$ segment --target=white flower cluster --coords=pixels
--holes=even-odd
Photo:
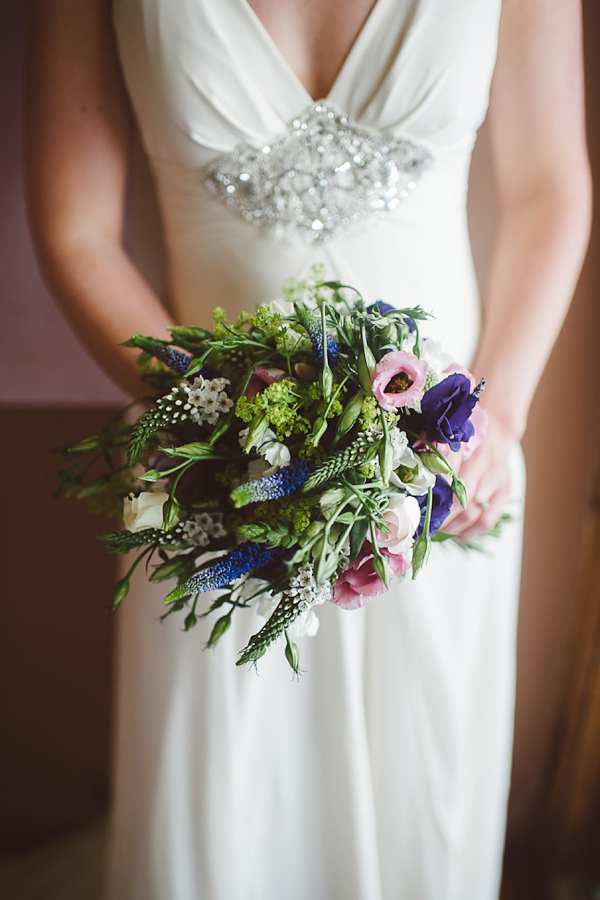
[[[315,605],[321,605],[331,597],[332,588],[329,582],[318,583],[314,576],[313,567],[311,563],[307,563],[299,572],[298,574],[290,579],[290,586],[287,592],[289,595],[299,601],[299,608],[304,612],[308,610]]]
[[[229,398],[224,387],[230,383],[228,379],[221,377],[208,379],[199,374],[191,384],[182,381],[181,388],[188,397],[183,409],[189,412],[190,418],[198,424],[206,422],[211,425],[216,424],[219,414],[227,412],[233,405],[233,401]]]
[[[296,638],[306,636],[312,637],[319,631],[319,620],[312,607],[323,603],[331,597],[332,590],[329,581],[318,585],[314,578],[312,564],[307,564],[291,579],[288,594],[296,599],[300,598],[299,607],[301,612],[294,620],[288,630],[291,637]],[[257,578],[244,578],[236,592],[236,598],[248,602],[262,618],[269,618],[282,598],[281,594],[274,595],[270,592],[268,582]]]
[[[225,536],[227,531],[223,524],[223,515],[217,512],[213,513],[205,512],[195,514],[182,525],[181,529],[189,543],[195,546],[204,547],[209,543],[210,538],[217,539]]]

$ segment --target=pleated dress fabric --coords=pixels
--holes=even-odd
[[[320,630],[316,637],[299,639],[303,676],[296,683],[278,645],[260,662],[258,673],[235,666],[237,652],[263,621],[252,611],[238,611],[233,625],[214,651],[203,651],[209,624],[185,634],[175,616],[160,624],[165,586],[148,586],[141,572],[119,612],[118,673],[114,795],[106,891],[107,900],[490,900],[498,896],[511,756],[521,529],[517,521],[483,554],[466,554],[459,547],[435,546],[428,567],[415,582],[404,580],[360,610],[347,613],[330,604],[319,608]],[[315,263],[324,263],[327,274],[359,288],[366,298],[404,306],[420,304],[435,315],[426,332],[467,365],[476,345],[481,317],[467,229],[466,196],[471,149],[486,111],[496,49],[501,0],[377,0],[325,102],[351,120],[383,134],[408,137],[429,147],[434,160],[411,194],[385,217],[368,220],[325,243],[297,242],[268,227],[256,228],[204,187],[206,166],[245,142],[261,147],[281,136],[314,102],[245,0],[116,0],[114,12],[122,69],[156,184],[167,248],[170,302],[180,323],[209,325],[211,309],[222,305],[230,316],[277,298],[287,277],[305,277]],[[524,495],[522,458],[515,453],[513,496]]]

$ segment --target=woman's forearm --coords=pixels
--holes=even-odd
[[[508,438],[520,439],[525,429],[529,408],[537,385],[572,298],[589,236],[590,214],[590,188],[585,178],[579,189],[559,197],[541,197],[506,211],[502,218],[486,292],[482,333],[473,368],[477,376],[485,375],[488,381],[481,403]]]
[[[92,237],[80,236],[54,241],[44,241],[38,247],[41,262],[48,284],[82,341],[100,365],[130,396],[139,397],[146,393],[135,366],[136,350],[117,345],[137,332],[168,338],[167,326],[174,324],[169,314],[120,245],[114,241],[96,235]]]

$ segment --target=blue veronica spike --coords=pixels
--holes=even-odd
[[[192,360],[191,356],[171,346],[161,346],[154,351],[154,355],[162,362],[178,374],[184,375]]]
[[[323,330],[320,316],[315,311],[309,311],[298,305],[296,310],[303,326],[305,327],[311,340],[313,352],[313,362],[317,368],[323,363]],[[339,353],[339,349],[338,345],[330,335],[326,332],[326,341],[328,360],[331,367],[335,366],[338,360]]]
[[[215,590],[230,584],[237,579],[251,571],[262,568],[280,557],[284,551],[282,547],[270,547],[263,543],[245,542],[237,546],[224,557],[219,559],[209,567],[196,574],[170,592],[165,599],[165,603],[172,603],[184,597],[198,593]]]
[[[315,464],[305,460],[297,460],[286,466],[282,467],[272,475],[251,481],[238,486],[232,491],[230,496],[237,508],[244,506],[252,502],[260,502],[277,499],[287,496],[301,487],[315,468]]]

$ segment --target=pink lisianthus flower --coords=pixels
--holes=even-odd
[[[488,415],[478,402],[469,418],[474,428],[474,434],[462,447],[462,461],[465,462],[481,444],[487,435]],[[477,382],[473,374],[459,363],[453,363],[444,369],[444,374],[452,374],[457,373],[465,375],[470,380],[471,390],[475,389]],[[438,447],[444,454],[444,445]]]
[[[487,412],[477,403],[471,415],[470,420],[474,428],[474,434],[462,447],[462,461],[465,462],[481,444],[487,435],[488,417]]]
[[[400,351],[392,351],[384,356],[376,365],[372,388],[372,392],[382,409],[389,411],[420,401],[423,395],[428,369],[428,364],[411,353]]]
[[[352,566],[340,575],[335,585],[331,601],[342,608],[348,610],[358,609],[366,605],[370,602],[371,597],[386,592],[385,586],[374,570],[372,561],[374,556],[371,544],[366,541]],[[382,548],[381,553],[389,558],[390,575],[399,575],[407,572],[411,564],[410,555],[405,553],[397,554],[391,554]]]
[[[280,379],[285,374],[283,370],[275,367],[271,368],[257,367],[253,372],[251,376],[244,392],[244,396],[250,400],[267,387]]]

